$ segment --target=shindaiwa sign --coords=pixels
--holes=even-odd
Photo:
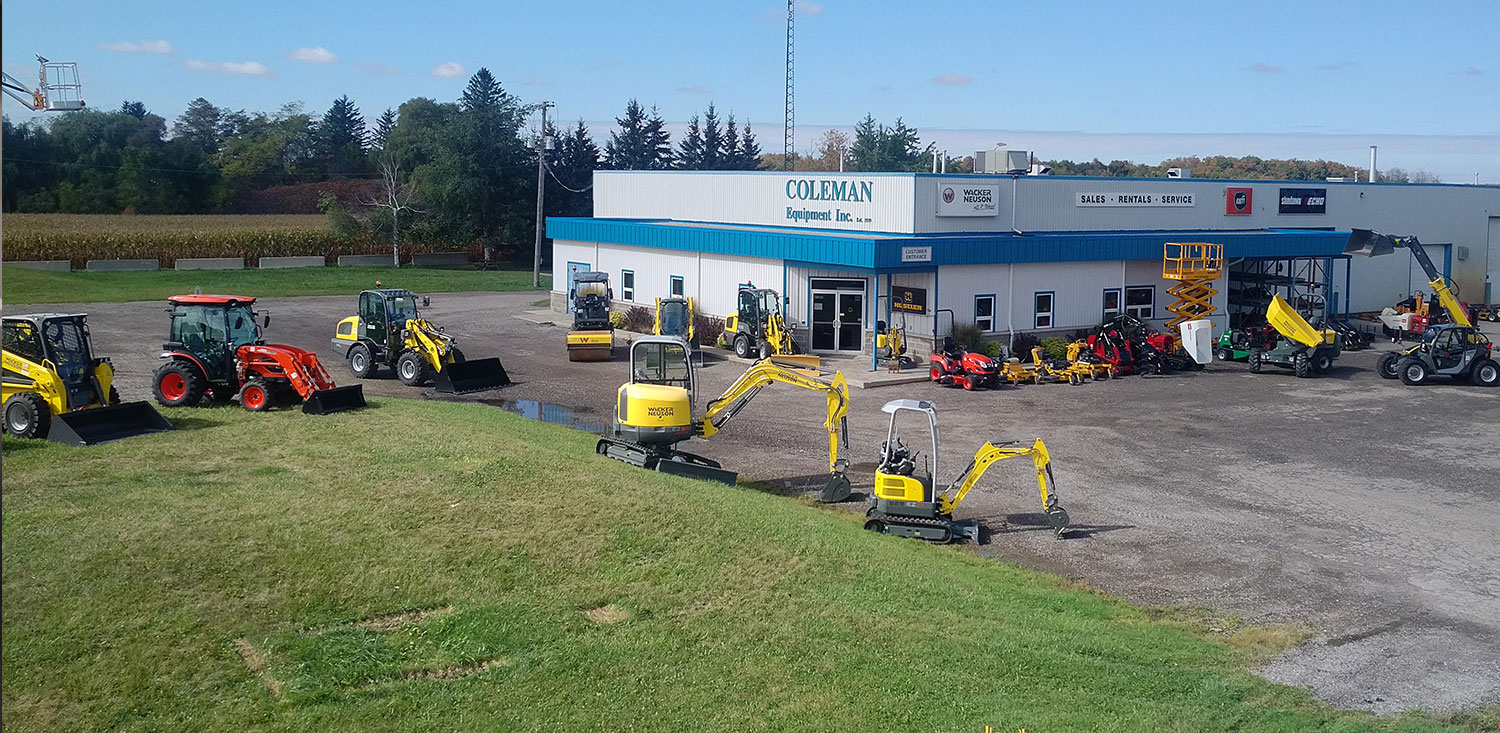
[[[785,209],[785,219],[796,224],[865,224],[874,221],[868,212],[845,205],[873,203],[875,196],[875,184],[872,180],[795,178],[785,181],[784,191],[787,202]]]

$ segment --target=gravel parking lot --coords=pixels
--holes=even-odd
[[[1322,378],[1299,380],[1278,368],[1256,376],[1237,364],[1218,364],[1191,374],[1068,385],[1031,385],[975,394],[922,383],[853,392],[849,424],[855,491],[868,490],[885,424],[879,405],[901,396],[935,402],[943,434],[938,477],[949,480],[984,440],[1041,437],[1050,445],[1060,495],[1079,531],[1058,542],[1044,524],[1029,467],[1017,460],[996,465],[960,512],[980,519],[991,532],[980,552],[1072,578],[1145,605],[1199,604],[1259,622],[1295,623],[1316,631],[1314,640],[1272,662],[1262,673],[1274,680],[1307,687],[1332,704],[1384,713],[1414,708],[1445,710],[1500,703],[1500,392],[1458,383],[1409,388],[1374,374],[1377,350],[1347,354]],[[581,423],[608,424],[614,389],[628,377],[623,364],[566,362],[563,329],[512,318],[543,293],[439,294],[424,314],[459,338],[470,359],[499,355],[516,385],[495,392],[448,399],[539,400],[573,409]],[[691,447],[771,490],[793,494],[819,484],[826,470],[820,397],[779,384],[764,391],[720,436]],[[149,381],[167,325],[162,303],[8,306],[8,312],[88,312],[98,350],[115,361],[125,399],[149,399]],[[355,381],[328,344],[335,321],[353,312],[355,296],[269,299],[260,306],[273,314],[267,340],[315,349],[341,385]],[[700,374],[702,393],[715,394],[742,372],[745,364],[710,360]],[[365,382],[366,394],[403,398],[425,395],[389,377]]]

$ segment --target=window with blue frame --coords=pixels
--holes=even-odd
[[[1051,291],[1034,293],[1034,328],[1041,329],[1053,328],[1054,320],[1054,309],[1055,293]]]
[[[1126,304],[1125,313],[1142,320],[1149,320],[1153,318],[1154,312],[1154,295],[1156,290],[1155,286],[1132,286],[1126,288]]]
[[[974,322],[982,332],[990,333],[995,331],[995,294],[975,295],[974,308]]]
[[[1103,290],[1103,296],[1102,321],[1107,321],[1118,316],[1122,313],[1122,290],[1118,288],[1109,288]]]
[[[635,299],[635,273],[631,270],[622,270],[621,281],[621,296],[623,300],[633,302]]]
[[[683,297],[685,292],[684,281],[683,277],[679,276],[670,276],[670,295],[673,297]]]

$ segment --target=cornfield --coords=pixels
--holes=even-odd
[[[3,256],[6,261],[50,260],[70,260],[74,269],[82,269],[88,259],[158,259],[163,267],[173,267],[177,258],[241,257],[251,266],[262,256],[323,255],[330,263],[343,254],[388,254],[390,245],[367,237],[347,238],[330,233],[323,215],[206,215],[202,216],[6,214],[3,219]],[[434,251],[424,244],[403,242],[403,259],[413,251]]]

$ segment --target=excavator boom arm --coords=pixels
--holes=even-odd
[[[772,359],[766,359],[757,362],[734,382],[721,396],[709,402],[705,412],[697,424],[698,434],[706,438],[715,434],[746,405],[764,387],[774,382],[780,382],[804,389],[822,392],[826,395],[827,416],[824,424],[829,434],[829,465],[832,472],[840,472],[838,452],[841,445],[847,449],[847,436],[846,421],[849,403],[847,382],[841,372],[836,372],[831,380],[826,381],[808,375],[798,368],[785,366]]]
[[[1377,256],[1389,254],[1398,246],[1409,250],[1422,268],[1438,301],[1447,313],[1452,324],[1468,327],[1473,325],[1461,303],[1457,299],[1446,279],[1434,264],[1417,237],[1413,236],[1404,237],[1387,235],[1364,229],[1354,229],[1344,252],[1364,256]]]
[[[1050,467],[1050,455],[1043,440],[1037,439],[1032,445],[1023,447],[1003,444],[998,446],[988,442],[979,449],[969,465],[939,497],[939,513],[951,515],[992,464],[1005,459],[1028,455],[1032,457],[1041,499],[1045,510],[1051,510],[1057,503]]]

